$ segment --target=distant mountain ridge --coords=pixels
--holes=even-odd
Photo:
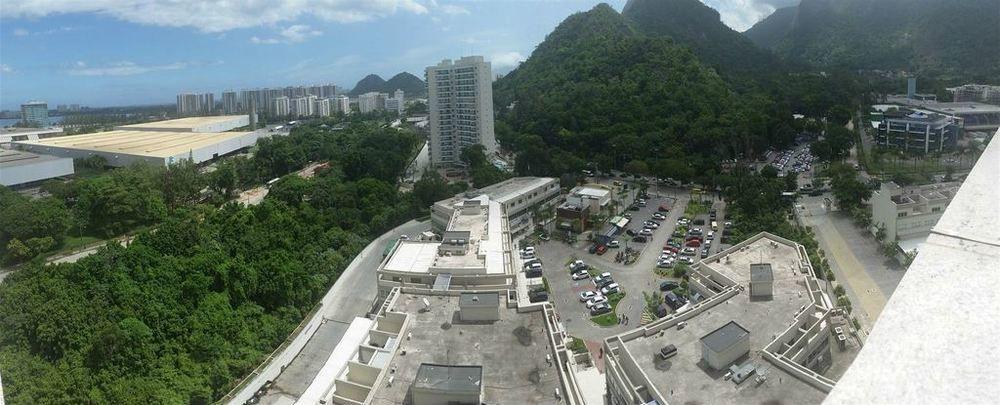
[[[798,6],[781,9],[744,32],[745,36],[761,47],[769,48],[787,60],[798,61],[822,68],[905,70],[960,81],[1000,81],[1000,0],[802,0]]]
[[[769,51],[759,47],[740,33],[723,24],[719,12],[697,0],[629,0],[623,8],[622,14],[636,30],[646,35],[670,37],[676,43],[691,48],[703,63],[716,68],[721,74],[740,75],[754,75],[764,73],[771,73],[781,68],[782,62]]]
[[[351,96],[357,96],[364,93],[373,92],[393,93],[397,89],[403,90],[407,98],[414,97],[426,97],[426,86],[423,80],[412,74],[407,72],[402,72],[390,78],[388,81],[376,74],[370,74],[360,80],[348,94]]]

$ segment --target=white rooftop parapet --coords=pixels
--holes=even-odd
[[[1000,237],[1000,212],[996,205],[1000,195],[997,173],[1000,168],[1000,142],[994,141],[988,146],[935,227],[886,305],[868,338],[865,346],[825,402],[830,404],[885,403],[914,404],[949,403],[964,404],[995,403],[1000,396],[995,369],[1000,360],[1000,347],[995,342],[1000,333]]]

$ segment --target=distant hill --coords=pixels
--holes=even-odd
[[[690,50],[665,37],[637,32],[623,16],[606,4],[600,4],[589,11],[568,16],[514,71],[494,82],[494,104],[498,111],[497,138],[506,147],[518,152],[517,169],[520,174],[555,175],[581,169],[585,158],[605,168],[615,167],[678,178],[694,176],[691,168],[717,161],[718,157],[763,150],[787,139],[775,135],[776,121],[770,115],[769,106],[759,98],[741,100],[715,70],[703,64]],[[717,156],[712,160],[700,158],[709,155]]]
[[[403,72],[393,76],[390,80],[386,81],[376,74],[371,74],[360,80],[348,94],[354,96],[370,92],[377,92],[392,93],[398,89],[403,90],[407,98],[414,97],[426,97],[426,87],[423,81],[419,78],[407,72]]]
[[[678,44],[690,47],[703,63],[713,67],[725,74],[757,74],[767,72],[773,72],[781,67],[780,60],[769,51],[759,47],[738,32],[733,30],[723,23],[717,11],[697,0],[629,0],[623,9],[622,14],[639,32],[649,35],[657,35],[670,37]]]
[[[833,67],[864,69],[906,70],[947,80],[1000,82],[1000,0],[802,0],[799,6],[783,9],[755,25],[743,34],[759,45],[772,49],[786,59],[804,62],[820,68]]]

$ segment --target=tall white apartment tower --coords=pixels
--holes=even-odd
[[[426,79],[429,95],[430,127],[430,143],[429,152],[432,164],[436,166],[452,166],[461,164],[460,155],[463,149],[469,145],[482,144],[488,156],[497,152],[494,130],[491,65],[481,56],[467,56],[455,61],[447,60],[426,69]]]
[[[223,91],[222,94],[222,99],[223,113],[229,115],[235,114],[241,111],[241,107],[238,101],[237,97],[237,93],[234,91]]]

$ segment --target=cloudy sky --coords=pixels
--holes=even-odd
[[[377,73],[387,78],[403,70],[422,76],[423,68],[444,59],[479,53],[492,61],[495,71],[507,72],[527,56],[565,16],[592,8],[599,0],[90,0],[4,0],[0,12],[0,109],[16,109],[20,103],[33,98],[48,101],[50,105],[76,103],[93,106],[172,103],[177,92],[220,92],[226,89],[330,83],[349,88],[367,73]],[[704,0],[719,11],[724,22],[740,32],[778,8],[799,0]],[[626,0],[606,1],[620,11]]]

